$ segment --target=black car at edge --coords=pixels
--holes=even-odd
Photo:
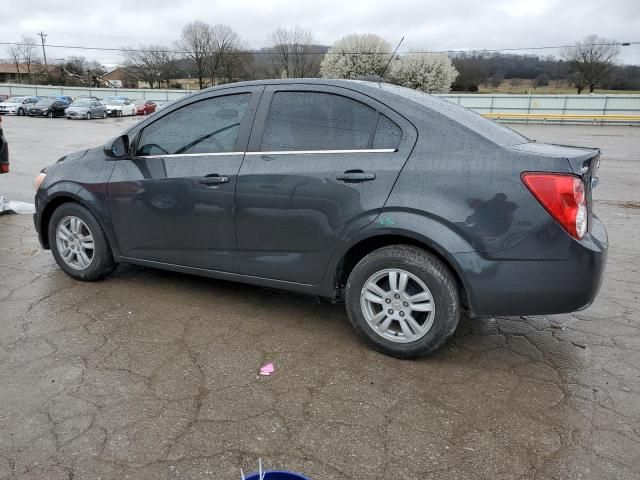
[[[60,267],[74,278],[87,281],[103,278],[123,262],[314,294],[345,301],[351,323],[362,338],[379,351],[403,358],[434,352],[454,331],[463,308],[472,316],[551,314],[585,309],[597,295],[606,262],[607,238],[604,226],[593,212],[592,189],[599,162],[599,150],[537,143],[446,100],[396,86],[361,81],[292,79],[238,83],[213,88],[182,98],[101,147],[72,153],[45,170],[37,179],[35,225],[44,248],[51,248]]]

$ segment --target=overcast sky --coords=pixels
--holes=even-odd
[[[405,42],[400,50],[422,48],[432,50],[465,49],[492,49],[570,44],[586,35],[593,34],[622,41],[640,41],[640,0],[329,0],[308,2],[301,0],[113,0],[98,1],[77,0],[3,0],[0,15],[0,42],[17,41],[23,34],[35,37],[40,30],[48,34],[47,43],[51,44],[108,47],[118,47],[152,43],[172,46],[184,25],[196,19],[211,23],[224,23],[236,30],[251,49],[266,45],[268,33],[276,27],[300,25],[312,31],[317,42],[329,45],[347,33],[377,33],[395,45],[404,34]],[[49,58],[60,58],[70,55],[83,55],[107,64],[119,63],[122,59],[118,53],[94,51],[72,51],[48,47],[47,54]],[[621,62],[640,65],[640,45],[622,47]],[[0,58],[7,58],[6,47],[0,45]],[[540,51],[540,55],[558,53],[553,51]]]

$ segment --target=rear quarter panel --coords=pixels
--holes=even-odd
[[[437,233],[429,224],[438,223],[461,240],[440,246],[450,253],[466,251],[480,252],[490,257],[499,257],[525,240],[555,223],[522,183],[520,175],[525,171],[545,170],[571,173],[566,159],[544,157],[516,152],[496,144],[476,133],[438,114],[423,116],[419,139],[386,204],[383,213],[395,224],[396,212],[406,218],[405,212],[410,212],[413,225],[407,226],[430,238]],[[525,255],[546,256],[558,253],[543,251],[533,253],[529,251]],[[433,238],[433,242],[440,242],[439,238]]]

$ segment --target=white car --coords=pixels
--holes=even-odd
[[[9,98],[4,102],[0,103],[0,114],[16,114],[19,116],[23,116],[27,114],[29,108],[33,105],[38,102],[39,98],[32,96],[14,96]]]
[[[136,115],[136,108],[135,103],[127,98],[123,97],[106,97],[102,102],[106,107],[108,116],[115,116],[119,117],[129,115]]]

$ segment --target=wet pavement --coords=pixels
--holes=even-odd
[[[618,128],[520,126],[519,130],[536,139],[602,146],[601,185],[595,190],[596,210],[608,227],[611,244],[605,281],[595,305],[580,313],[542,317],[463,319],[453,339],[431,358],[404,362],[375,353],[359,343],[350,330],[343,306],[307,296],[123,265],[106,281],[90,284],[75,282],[58,269],[49,251],[40,251],[29,216],[0,216],[0,479],[236,479],[257,466],[259,457],[269,467],[301,471],[314,479],[636,479],[640,477],[640,187],[638,148],[640,129]],[[257,373],[264,362],[274,362],[276,372],[264,378]],[[28,157],[23,165],[47,164],[56,159]],[[87,127],[106,132],[112,128],[96,124]],[[12,151],[29,151],[26,145],[16,144]]]

